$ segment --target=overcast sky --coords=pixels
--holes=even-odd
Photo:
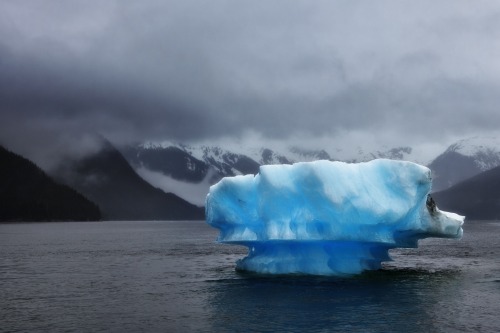
[[[76,137],[82,146],[91,145],[87,133],[100,133],[116,143],[147,140],[208,141],[235,140],[256,140],[294,144],[298,142],[327,146],[382,144],[390,146],[411,145],[438,149],[458,138],[495,133],[500,126],[500,2],[473,0],[314,1],[276,0],[257,1],[219,0],[139,1],[71,0],[5,0],[0,2],[0,143],[25,154],[50,156]]]

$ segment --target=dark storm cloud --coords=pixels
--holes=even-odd
[[[217,1],[29,1],[0,3],[0,141],[27,153],[33,146],[54,142],[57,151],[72,137],[82,138],[88,133],[101,133],[116,142],[152,139],[197,140],[239,136],[248,131],[260,133],[265,137],[288,140],[296,135],[336,137],[350,131],[366,133],[366,138],[388,136],[393,141],[439,141],[455,135],[495,130],[499,125],[500,68],[497,60],[500,55],[500,5],[494,2],[446,1],[360,1]]]
[[[4,117],[27,121],[35,119],[38,121],[71,122],[83,131],[97,130],[112,131],[115,122],[119,125],[128,124],[127,129],[142,131],[155,124],[155,119],[177,119],[177,126],[165,123],[166,128],[175,135],[182,135],[184,128],[201,115],[192,115],[187,102],[177,102],[175,97],[160,93],[153,87],[148,89],[129,76],[78,62],[65,59],[61,61],[26,57],[10,57],[6,54],[0,54],[1,59],[0,70],[3,74],[0,80],[0,106],[5,112]]]

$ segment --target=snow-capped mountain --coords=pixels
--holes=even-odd
[[[429,166],[433,173],[433,191],[439,191],[450,187],[459,182],[500,165],[500,139],[496,137],[481,137],[477,136],[461,140],[449,146],[447,150],[432,161]]]
[[[223,177],[257,173],[260,164],[248,156],[223,149],[217,146],[199,146],[195,147],[170,142],[156,143],[150,142],[123,149],[124,155],[140,176],[154,186],[168,192],[174,193],[185,200],[198,206],[203,206],[209,187]]]
[[[411,147],[398,147],[380,151],[379,150],[372,152],[365,152],[360,148],[358,151],[358,155],[353,159],[346,160],[352,162],[364,162],[369,161],[375,159],[382,158],[396,160],[407,160],[417,162],[419,162],[412,156],[413,150]]]
[[[246,155],[239,152],[235,152],[229,151],[217,146],[201,146],[197,147],[187,146],[180,146],[187,152],[197,159],[202,161],[215,170],[222,176],[232,176],[242,174],[256,174],[260,165],[259,162]]]
[[[129,162],[135,169],[144,168],[153,171],[160,172],[173,178],[182,181],[196,183],[202,181],[208,173],[209,165],[203,161],[197,158],[178,145],[169,145],[167,146],[149,143],[136,146],[125,147],[122,151],[124,155]]]
[[[156,143],[149,142],[133,147],[127,147],[124,151],[131,164],[137,167],[142,167],[161,172],[176,179],[199,183],[207,174],[209,169],[214,170],[220,177],[256,173],[260,165],[275,164],[289,164],[297,162],[304,162],[318,160],[334,160],[350,162],[361,162],[379,158],[402,160],[411,160],[412,148],[408,147],[402,147],[366,152],[360,148],[346,156],[345,152],[341,154],[343,158],[339,158],[323,149],[314,150],[301,148],[293,146],[284,150],[278,150],[266,148],[245,147],[241,146],[228,149],[215,145],[201,145],[195,146],[169,142]]]
[[[361,162],[379,158],[413,161],[422,164],[428,164],[419,159],[420,154],[410,147],[383,148],[371,150],[361,148],[349,149],[342,147],[327,147],[327,149],[310,149],[294,146],[288,148],[278,147],[250,147],[234,144],[223,146],[215,144],[189,145],[170,142],[148,142],[124,149],[125,156],[140,175],[151,184],[167,192],[171,192],[196,205],[202,206],[210,186],[223,177],[257,173],[260,165],[271,164],[285,164],[322,159],[350,162]],[[457,183],[500,165],[500,140],[495,137],[474,137],[461,140],[451,145],[428,165],[433,173],[433,192],[444,190]]]
[[[399,160],[413,160],[412,153],[413,151],[411,147],[403,147],[391,148],[383,147],[382,149],[368,152],[361,147],[351,150],[337,148],[330,151],[323,149],[308,149],[295,146],[292,146],[283,150],[273,150],[268,148],[252,149],[247,149],[246,154],[261,164],[286,164],[298,162],[306,162],[318,160],[326,160],[350,162],[364,162],[379,158],[383,158]]]
[[[135,168],[143,167],[151,170],[160,172],[175,179],[190,182],[200,182],[209,174],[209,170],[213,171],[220,177],[254,173],[258,172],[259,162],[243,154],[226,150],[217,146],[208,146],[204,145],[195,147],[182,144],[170,143],[152,143],[150,142],[133,147],[124,148],[125,156]]]
[[[321,149],[306,149],[294,146],[284,149],[273,149],[265,147],[248,147],[234,145],[227,149],[220,146],[207,144],[199,145],[188,145],[166,141],[161,143],[147,142],[134,146],[123,148],[123,153],[129,162],[142,177],[154,186],[173,193],[190,202],[199,206],[203,205],[209,187],[223,177],[257,173],[260,165],[279,164],[287,164],[324,159],[329,160],[340,160],[348,162],[358,162],[367,161],[377,158],[402,159],[410,159],[412,148],[408,147],[394,148],[372,152],[366,152],[362,149],[347,152],[337,148],[331,152]]]
[[[461,140],[449,147],[446,152],[455,152],[467,157],[470,157],[474,159],[474,163],[480,171],[486,171],[492,169],[500,164],[500,140],[496,137],[480,137],[476,136],[471,138]]]

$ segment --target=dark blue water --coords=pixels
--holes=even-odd
[[[0,332],[100,332],[320,332],[500,332],[500,222],[467,222],[462,241],[434,239],[422,241],[419,249],[392,251],[395,261],[385,264],[383,269],[351,278],[267,277],[237,273],[234,269],[234,262],[246,254],[246,248],[214,243],[217,232],[201,222],[132,222],[0,224]]]

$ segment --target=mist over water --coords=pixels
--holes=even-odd
[[[415,332],[498,331],[500,327],[498,316],[500,309],[500,222],[467,221],[462,241],[428,239],[420,242],[420,249],[391,250],[394,262],[384,263],[384,269],[349,278],[333,278],[304,276],[274,277],[237,273],[234,268],[236,260],[246,255],[246,248],[216,244],[217,231],[202,222],[141,222],[128,222],[0,224],[0,332],[21,331],[90,331],[247,332],[252,331],[311,332]]]

